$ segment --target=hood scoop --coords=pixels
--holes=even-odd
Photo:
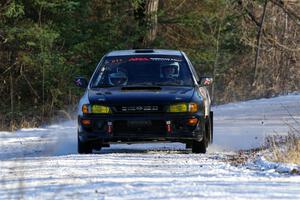
[[[132,86],[130,87],[122,87],[121,90],[124,91],[140,91],[151,90],[151,91],[153,90],[158,91],[156,90],[161,90],[161,87],[153,86]]]

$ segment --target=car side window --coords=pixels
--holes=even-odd
[[[190,66],[191,70],[193,74],[196,79],[197,83],[198,81],[199,83],[200,79],[193,65],[190,60],[186,57],[186,59],[188,63]]]

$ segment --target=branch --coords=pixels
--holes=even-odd
[[[260,22],[259,25],[260,23],[259,29],[257,35],[257,45],[255,59],[255,71],[254,76],[253,85],[255,84],[256,78],[258,75],[258,64],[260,53],[261,40],[261,36],[262,32],[265,19],[266,13],[267,8],[268,0],[265,0],[264,7],[263,6],[263,11]]]
[[[2,11],[7,8],[5,7],[8,6],[11,2],[13,0],[7,0],[6,2],[2,2],[2,5],[0,2],[0,7],[1,5],[0,10],[1,11]]]
[[[248,8],[243,5],[243,1],[242,0],[238,0],[238,3],[244,11],[246,11],[247,14],[250,18],[256,25],[256,26],[260,27],[261,26],[260,22],[256,19],[256,17]]]
[[[29,80],[27,78],[23,73],[22,76],[25,80],[33,93],[39,100],[40,98],[40,97],[36,91],[33,87]]]
[[[180,9],[186,1],[187,0],[182,0],[181,4],[180,2],[179,5],[175,8],[172,10],[176,10],[175,11]]]
[[[281,8],[282,8],[282,9],[290,18],[296,22],[296,24],[300,26],[300,15],[296,14],[293,10],[286,6],[283,0],[270,0],[271,2]]]
[[[293,49],[286,46],[282,44],[276,40],[271,37],[266,37],[266,39],[274,43],[278,46],[288,51],[295,52],[300,52],[300,48],[297,48]],[[267,35],[265,34],[264,34],[265,36]]]

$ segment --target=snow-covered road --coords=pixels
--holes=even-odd
[[[214,145],[210,146],[208,154],[204,155],[191,154],[189,150],[185,150],[185,145],[178,143],[137,144],[133,145],[113,145],[109,148],[104,148],[101,152],[90,155],[76,155],[76,124],[72,121],[37,129],[25,129],[12,133],[0,132],[0,199],[155,199],[274,199],[300,199],[300,176],[276,173],[273,169],[263,170],[258,166],[257,168],[251,165],[235,166],[226,161],[228,156],[232,155],[236,151],[259,147],[263,143],[265,135],[272,134],[286,134],[289,126],[299,127],[297,120],[300,120],[300,95],[290,95],[288,96],[223,105],[214,108],[215,116],[215,130]]]

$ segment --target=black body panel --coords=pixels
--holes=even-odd
[[[87,141],[100,140],[116,142],[119,141],[125,142],[128,141],[144,141],[159,140],[180,141],[180,139],[189,140],[195,139],[197,140],[201,140],[203,135],[203,127],[205,120],[202,116],[192,115],[156,114],[151,114],[147,115],[143,114],[116,114],[108,117],[104,116],[89,116],[79,117],[78,121],[79,125],[79,135],[80,139]],[[186,121],[191,118],[195,118],[199,119],[199,123],[195,126],[190,126],[186,125]],[[83,119],[88,119],[92,120],[92,126],[84,126],[79,122]],[[112,132],[108,133],[108,122],[112,122]],[[170,122],[171,126],[171,131],[167,131],[167,122]]]
[[[174,103],[179,102],[190,102],[194,93],[195,89],[192,87],[180,87],[160,86],[158,90],[147,89],[149,87],[139,87],[139,89],[134,88],[135,90],[122,89],[122,87],[108,88],[104,88],[96,90],[89,90],[88,93],[89,100],[91,104],[95,103],[109,105],[131,105],[135,104],[140,105],[157,105]]]
[[[208,91],[204,86],[199,85],[200,81],[191,63],[184,53],[180,51],[166,50],[140,51],[128,50],[126,51],[115,51],[108,54],[103,57],[97,67],[92,77],[84,95],[80,101],[78,108],[78,139],[79,143],[85,143],[94,142],[98,144],[103,144],[121,141],[127,143],[149,141],[160,141],[189,142],[194,141],[199,142],[204,140],[204,138],[208,138],[206,128],[210,112],[210,99]],[[162,59],[168,55],[168,62],[171,65],[173,61],[181,64],[181,69],[186,67],[184,74],[189,80],[181,80],[181,82],[192,83],[179,85],[159,85],[154,83],[149,85],[149,81],[139,85],[129,85],[111,86],[98,81],[99,88],[92,84],[93,81],[102,80],[100,76],[105,75],[105,70],[114,70],[105,64],[105,60],[108,59],[115,64],[121,63],[120,66],[122,65],[120,56],[124,56],[126,62],[129,62],[126,57],[131,56],[136,60],[143,59]],[[110,112],[106,114],[89,114],[83,113],[82,108],[85,104],[90,105],[97,105],[109,107]],[[195,103],[199,110],[191,112],[183,112],[173,113],[168,110],[171,105]],[[126,72],[117,70],[110,78],[115,78]],[[82,120],[88,120],[90,124],[83,124]],[[174,57],[174,59],[169,60],[170,55]],[[194,120],[197,123],[189,123]],[[127,73],[130,74],[129,67]],[[162,76],[157,76],[158,80]],[[107,81],[107,78],[102,81]],[[177,59],[181,60],[180,63]]]

